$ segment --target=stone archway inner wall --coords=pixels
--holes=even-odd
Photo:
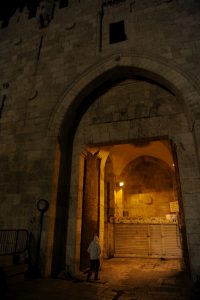
[[[73,270],[77,269],[73,264],[78,263],[77,250],[80,246],[79,236],[81,225],[81,206],[78,202],[80,155],[87,144],[126,143],[136,139],[150,138],[157,139],[164,136],[172,140],[176,145],[184,211],[186,224],[190,263],[193,277],[200,273],[199,254],[200,247],[197,242],[199,236],[200,222],[198,211],[200,207],[199,187],[200,185],[197,153],[199,148],[195,146],[194,131],[198,129],[195,124],[199,124],[197,118],[199,113],[196,108],[199,101],[198,91],[187,77],[183,76],[180,72],[165,65],[146,58],[132,57],[119,57],[115,56],[87,73],[66,92],[62,102],[58,106],[49,128],[59,133],[63,155],[68,144],[73,142],[68,137],[69,130],[77,124],[78,126],[73,143],[72,172],[73,176],[70,187],[70,202],[68,224],[68,236],[66,258],[66,264]],[[91,93],[104,83],[113,79],[112,75],[121,80],[121,84],[113,83],[112,87],[103,95],[99,97],[93,102],[90,97]],[[132,75],[138,75],[156,81],[160,85],[140,80],[122,81],[127,78],[131,79]],[[79,126],[75,120],[78,112],[78,118]],[[146,92],[139,98],[142,90]],[[128,105],[128,116],[125,109]],[[165,86],[170,92],[159,85]],[[88,107],[87,112],[84,108]]]

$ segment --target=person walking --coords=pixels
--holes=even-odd
[[[98,276],[100,264],[100,260],[101,248],[99,243],[99,239],[97,235],[98,234],[94,234],[94,238],[93,239],[89,245],[87,252],[89,253],[90,259],[90,268],[87,277],[87,281],[90,281],[93,271],[94,273],[94,280],[99,280]]]

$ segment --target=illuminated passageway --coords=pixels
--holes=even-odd
[[[172,143],[168,140],[142,140],[134,141],[129,144],[122,144],[96,147],[94,146],[87,147],[87,155],[85,161],[85,167],[83,182],[83,203],[81,265],[81,270],[87,267],[87,257],[86,248],[89,241],[88,236],[90,236],[94,230],[99,233],[104,258],[119,258],[132,257],[139,258],[182,259],[186,265],[187,250],[184,243],[185,239],[184,232],[184,216],[181,203],[179,186],[178,169]]]

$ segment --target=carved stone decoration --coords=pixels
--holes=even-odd
[[[71,24],[67,24],[65,28],[66,30],[70,30],[74,28],[75,28],[76,24],[76,22],[75,22]]]
[[[40,28],[43,28],[49,25],[50,21],[52,20],[54,8],[55,7],[54,2],[54,0],[42,0],[38,9],[37,16],[38,23]]]
[[[32,96],[27,99],[30,101],[34,100],[37,96],[38,95],[38,91],[37,90],[33,92]]]

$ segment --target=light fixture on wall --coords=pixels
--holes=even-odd
[[[124,186],[124,182],[122,181],[120,181],[116,183],[116,186],[119,187],[123,187]]]
[[[48,201],[44,199],[40,199],[39,201],[38,199],[37,205],[37,209],[42,213],[46,212],[48,210],[49,206],[49,205]]]

